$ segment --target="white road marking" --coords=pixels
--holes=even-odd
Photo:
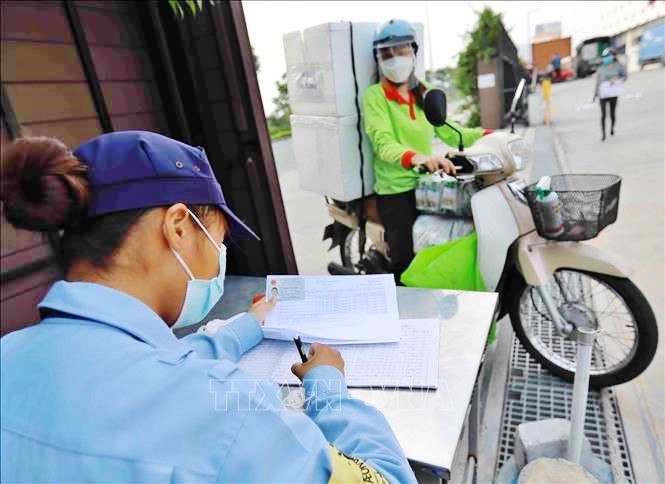
[[[575,111],[578,112],[585,110],[593,109],[596,105],[595,101],[594,103],[589,103],[581,104],[576,107]]]

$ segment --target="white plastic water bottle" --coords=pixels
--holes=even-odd
[[[455,178],[445,176],[443,183],[443,188],[441,196],[441,211],[447,211],[456,212],[457,208],[457,181]]]
[[[555,191],[551,190],[551,178],[548,176],[542,176],[537,184],[535,189],[537,196],[537,201],[539,205],[539,211],[542,216],[545,233],[551,236],[557,236],[563,233],[564,227],[562,212],[562,205],[558,195]]]

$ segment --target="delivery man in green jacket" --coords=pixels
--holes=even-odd
[[[435,128],[427,121],[423,109],[423,96],[428,87],[414,76],[416,56],[418,46],[415,40],[416,33],[414,28],[408,21],[393,19],[378,26],[374,38],[374,53],[378,66],[379,82],[369,87],[364,94],[364,127],[374,149],[375,192],[377,196],[379,213],[389,247],[392,270],[398,283],[400,275],[409,265],[414,255],[413,251],[412,228],[417,216],[415,194],[419,173],[414,167],[425,165],[430,172],[442,169],[447,173],[455,173],[455,168],[451,161],[440,155],[432,155],[432,144],[434,133],[446,144],[454,146],[458,145],[458,134],[447,126]],[[470,145],[487,132],[482,129],[467,129],[448,121],[462,132],[464,144]]]

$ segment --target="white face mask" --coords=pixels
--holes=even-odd
[[[411,56],[398,56],[385,60],[379,60],[379,67],[381,72],[386,78],[395,83],[403,83],[407,81],[414,70],[415,64],[415,58]]]

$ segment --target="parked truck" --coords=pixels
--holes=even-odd
[[[583,78],[595,73],[596,70],[601,61],[601,53],[605,48],[610,46],[611,42],[610,37],[605,36],[601,37],[597,37],[585,40],[577,46],[576,53],[576,73],[578,78]]]
[[[641,70],[646,65],[652,63],[660,63],[665,65],[665,21],[646,28],[640,37],[638,56],[638,62]]]

